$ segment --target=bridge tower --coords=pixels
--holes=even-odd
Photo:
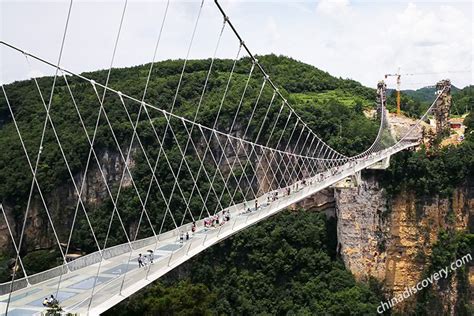
[[[436,105],[434,111],[436,122],[436,135],[442,135],[447,131],[449,127],[448,123],[449,113],[451,106],[452,102],[451,91],[451,83],[449,79],[439,81],[436,85],[437,93],[439,97],[436,102]]]
[[[382,80],[378,82],[377,87],[377,95],[376,99],[377,111],[377,117],[380,118],[382,114],[381,109],[382,111],[383,106],[382,105],[386,103],[386,85],[384,81]]]

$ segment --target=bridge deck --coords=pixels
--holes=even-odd
[[[267,194],[258,198],[259,209],[246,212],[247,206],[242,203],[229,208],[231,215],[230,220],[222,225],[214,228],[204,228],[202,220],[197,223],[197,232],[188,240],[180,244],[179,237],[180,231],[190,231],[189,224],[159,236],[158,240],[153,237],[138,241],[134,244],[132,253],[128,244],[120,245],[122,250],[104,255],[104,260],[88,264],[83,267],[72,269],[62,276],[58,298],[64,310],[73,313],[96,315],[110,308],[160,277],[169,271],[205,249],[245,228],[250,226],[327,187],[399,151],[414,145],[410,143],[405,145],[401,144],[355,162],[331,169],[322,174],[324,179],[320,175],[307,179],[307,184],[297,191],[293,190],[289,196],[285,194],[285,188],[279,190],[277,200],[267,204]],[[29,277],[32,284],[14,291],[11,296],[8,315],[34,315],[43,312],[42,300],[52,294],[56,294],[58,286],[59,274],[48,278],[47,274],[43,274],[40,282],[33,284],[34,276]],[[137,258],[139,253],[145,253],[149,249],[153,249],[155,253],[155,260],[145,268],[138,268]],[[5,314],[8,297],[8,293],[0,296],[0,308]],[[99,266],[100,270],[91,303],[90,299]],[[254,201],[247,201],[249,207],[254,205]],[[100,258],[100,254],[94,253],[96,257]]]

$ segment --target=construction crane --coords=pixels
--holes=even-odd
[[[397,115],[400,115],[401,111],[400,105],[401,103],[401,99],[400,95],[401,91],[401,76],[409,76],[430,75],[442,74],[451,73],[469,73],[472,71],[468,70],[461,70],[447,71],[435,72],[413,73],[407,73],[401,74],[400,72],[400,68],[399,66],[397,73],[393,74],[385,74],[385,80],[389,77],[396,77],[396,81],[397,85],[396,90]]]
[[[389,77],[396,77],[397,79],[397,86],[396,90],[397,94],[396,98],[397,108],[397,115],[399,116],[401,112],[400,105],[401,102],[400,97],[401,76],[400,72],[400,68],[399,66],[398,71],[396,74],[385,74],[385,79],[387,79]]]

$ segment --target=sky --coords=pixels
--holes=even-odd
[[[337,77],[354,79],[371,88],[388,73],[396,73],[399,67],[402,74],[402,89],[413,89],[435,84],[439,79],[450,78],[455,86],[462,87],[474,83],[474,21],[474,4],[471,0],[455,1],[407,1],[401,0],[367,1],[361,0],[269,1],[219,0],[221,5],[253,54],[269,54],[285,55],[317,67]],[[124,6],[126,0],[90,1],[73,0],[60,66],[77,73],[99,69],[108,69],[111,63],[112,54]],[[0,0],[0,40],[18,47],[53,63],[57,63],[70,1],[40,1]],[[163,1],[128,0],[113,67],[127,67],[151,62],[167,3]],[[201,1],[176,1],[170,0],[168,10],[155,60],[185,58]],[[223,19],[213,0],[205,0],[190,53],[189,58],[207,58],[213,56]],[[0,83],[6,83],[27,78],[54,74],[54,69],[31,60],[29,65],[24,56],[0,44]],[[233,58],[237,52],[239,43],[229,27],[225,27],[216,57]],[[395,86],[394,76],[386,80],[390,88]]]

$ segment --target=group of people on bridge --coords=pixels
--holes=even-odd
[[[222,225],[229,221],[231,217],[230,210],[224,210],[204,219],[204,228],[214,228]],[[154,255],[152,250],[148,250],[146,255],[139,254],[138,259],[139,267],[145,267],[149,264],[153,264]],[[292,185],[285,188],[286,194],[288,196],[292,194],[292,189],[294,193],[308,184],[307,180],[303,179],[303,180],[297,182]],[[275,190],[267,193],[267,205],[279,199],[280,190]],[[189,232],[180,231],[179,236],[179,240],[180,244],[182,244],[190,239],[190,236]],[[258,199],[254,199],[254,211],[258,210],[260,207],[264,207],[266,205],[259,205]],[[191,232],[193,236],[197,228],[195,220],[191,227]],[[253,211],[244,204],[245,211],[240,214],[244,214]],[[324,180],[324,175],[320,173],[318,180]],[[313,184],[313,181],[310,181],[309,184]]]
[[[218,213],[205,219],[204,220],[204,227],[206,228],[219,226],[230,220],[230,211],[228,210],[223,210],[222,212],[218,212]]]
[[[149,264],[153,264],[154,262],[154,253],[151,249],[147,251],[147,254],[143,255],[140,253],[137,259],[139,267],[145,267]]]
[[[58,299],[53,296],[55,295],[50,295],[50,297],[49,298],[45,297],[42,304],[43,306],[48,308],[51,309],[55,309],[56,311],[60,311],[61,309]]]

